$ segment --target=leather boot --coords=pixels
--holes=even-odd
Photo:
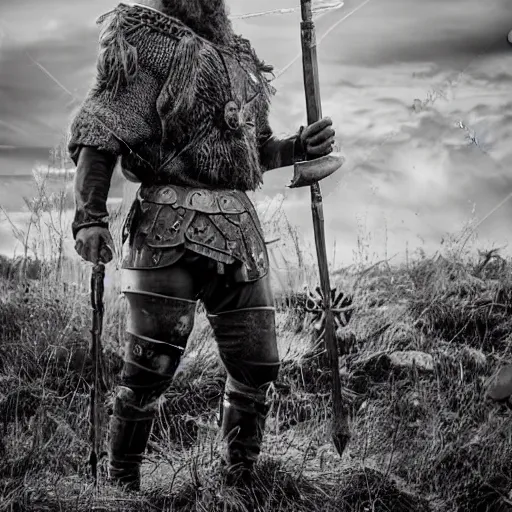
[[[118,485],[127,490],[134,491],[140,490],[140,469],[144,452],[150,435],[156,411],[156,403],[151,403],[145,406],[139,406],[137,397],[134,391],[126,387],[120,387],[119,391],[114,403],[114,410],[110,425],[109,475],[111,483]]]
[[[265,401],[265,393],[260,390],[253,390],[236,382],[237,391],[233,390],[232,379],[228,379],[224,399],[221,430],[221,434],[224,446],[223,460],[227,470],[228,481],[232,483],[239,481],[246,482],[250,481],[253,468],[260,454],[265,428],[266,418],[269,408]]]

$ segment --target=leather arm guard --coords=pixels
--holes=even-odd
[[[72,227],[73,237],[82,227],[99,226],[108,227],[106,202],[114,167],[118,156],[136,162],[148,160],[140,154],[150,141],[157,140],[161,124],[158,114],[156,104],[165,82],[170,64],[164,59],[157,60],[154,51],[158,32],[150,31],[152,40],[143,24],[139,23],[136,28],[129,26],[125,15],[118,9],[100,18],[101,30],[96,78],[84,101],[74,116],[68,133],[68,153],[78,168],[75,183],[76,213]]]
[[[77,157],[77,170],[75,178],[75,216],[72,225],[72,232],[75,239],[79,230],[86,227],[100,226],[108,228],[108,213],[106,204],[112,176],[117,160],[116,156],[108,152],[99,150],[93,147],[84,146],[79,150]]]

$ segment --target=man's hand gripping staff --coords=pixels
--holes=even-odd
[[[108,228],[99,226],[93,226],[91,227],[85,227],[79,230],[76,237],[75,249],[78,254],[85,260],[96,264],[97,262],[108,263],[113,259],[114,249],[113,251],[114,243],[111,234]]]

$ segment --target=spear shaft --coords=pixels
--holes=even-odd
[[[318,181],[311,186],[311,204],[315,241],[323,300],[323,307],[325,311],[325,331],[324,338],[331,374],[333,412],[332,433],[332,439],[337,452],[341,456],[350,438],[350,431],[348,423],[348,410],[344,405],[341,392],[341,381],[339,371],[338,349],[335,334],[335,325],[334,314],[331,304],[331,290],[327,254],[324,223],[323,202],[320,186]],[[312,9],[311,0],[301,0],[301,11],[302,15],[301,30],[303,69],[308,125],[315,123],[322,118],[322,111],[320,94],[315,26],[312,20]]]

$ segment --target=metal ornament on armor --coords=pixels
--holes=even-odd
[[[225,122],[229,129],[234,131],[238,130],[241,125],[240,113],[240,109],[235,101],[231,101],[226,104],[224,111],[224,118]]]

